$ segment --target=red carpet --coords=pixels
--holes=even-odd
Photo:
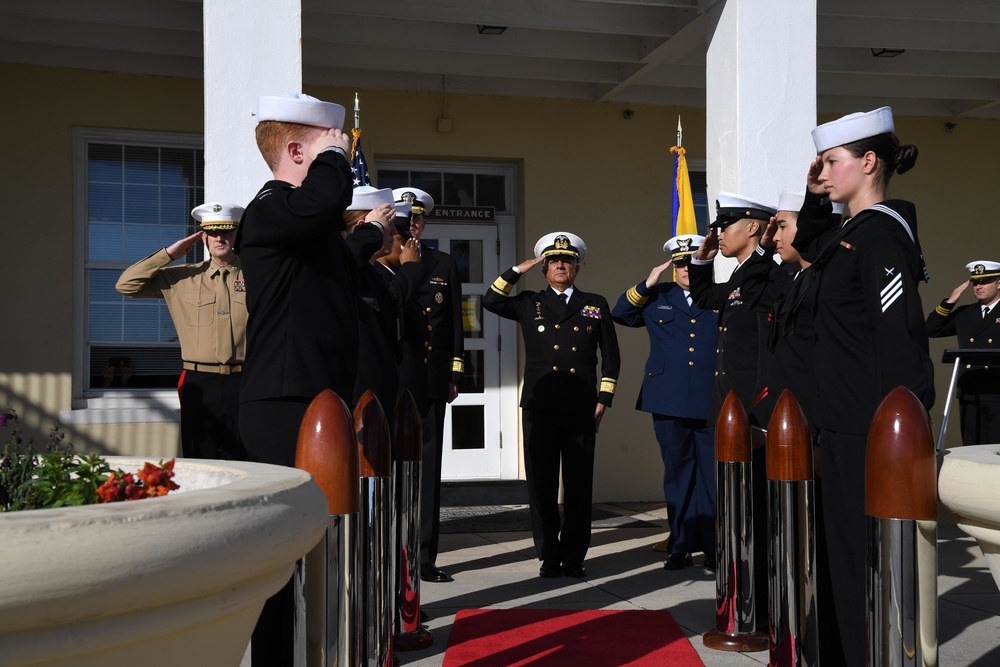
[[[704,664],[668,611],[626,610],[477,609],[461,611],[456,615],[442,667],[692,667]]]

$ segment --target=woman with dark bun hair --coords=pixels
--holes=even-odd
[[[918,284],[928,278],[917,235],[915,206],[907,201],[888,198],[887,190],[892,174],[907,172],[916,162],[917,148],[900,144],[895,134],[891,108],[883,107],[869,112],[852,114],[815,128],[812,133],[818,156],[808,170],[806,199],[800,212],[794,245],[812,266],[815,282],[816,373],[820,426],[820,471],[827,551],[820,555],[820,567],[828,567],[835,599],[819,601],[823,626],[839,628],[841,642],[820,641],[824,665],[864,665],[866,657],[865,592],[865,459],[867,435],[873,416],[884,397],[897,386],[908,387],[929,411],[934,401],[933,374]],[[831,201],[845,204],[848,215],[842,224],[829,227]]]

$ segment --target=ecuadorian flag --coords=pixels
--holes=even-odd
[[[683,234],[697,234],[697,226],[689,176],[685,155],[686,151],[682,147],[674,146],[669,150],[674,156],[671,218],[672,222],[671,237]]]

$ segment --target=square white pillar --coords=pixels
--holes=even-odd
[[[203,0],[204,27],[205,201],[221,200],[245,206],[271,175],[254,141],[256,101],[259,95],[282,95],[302,90],[301,21],[301,0]]]
[[[808,165],[815,155],[810,133],[816,122],[816,0],[722,0],[707,10],[706,153],[709,210],[713,219],[715,197],[720,190],[733,192],[775,205],[781,192],[804,190]]]

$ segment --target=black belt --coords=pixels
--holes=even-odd
[[[206,364],[184,361],[182,365],[185,370],[188,370],[226,375],[240,373],[243,368],[243,364],[228,365],[230,364]]]

